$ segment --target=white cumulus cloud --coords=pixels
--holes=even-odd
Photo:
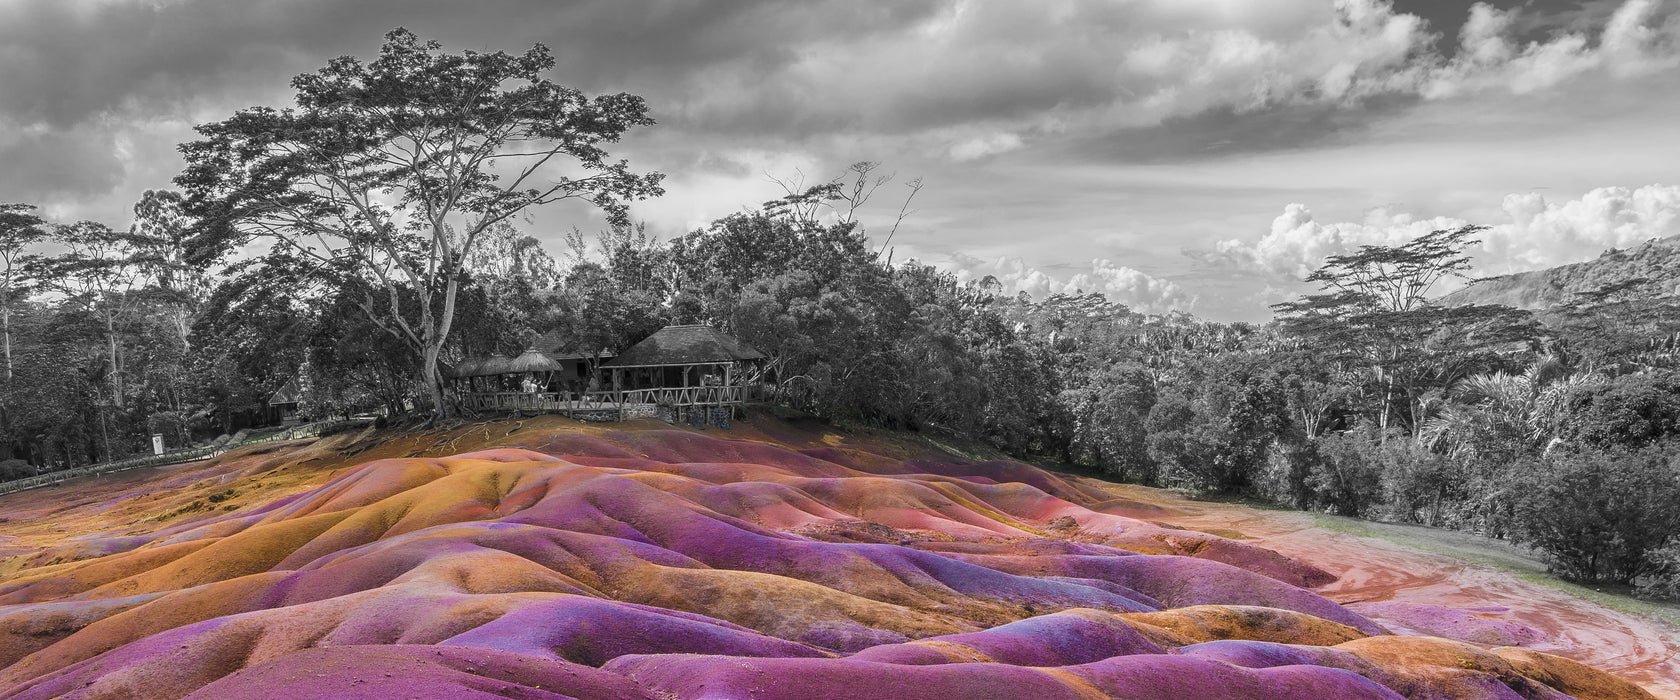
[[[1473,221],[1451,216],[1423,217],[1386,208],[1373,209],[1359,222],[1318,222],[1305,204],[1289,204],[1257,241],[1225,240],[1216,245],[1218,257],[1229,263],[1280,279],[1300,279],[1321,265],[1327,256],[1351,252],[1363,245],[1398,245],[1435,230],[1456,228],[1473,223],[1489,227],[1481,233],[1479,250],[1472,251],[1478,274],[1500,274],[1551,267],[1590,259],[1610,248],[1624,248],[1655,238],[1680,235],[1680,186],[1654,184],[1636,188],[1598,187],[1573,200],[1554,202],[1534,192],[1506,195],[1501,206],[1502,219],[1495,221]]]
[[[949,266],[961,281],[976,281],[991,277],[997,281],[1006,294],[1013,295],[1024,292],[1036,299],[1043,299],[1056,294],[1101,293],[1112,302],[1121,303],[1137,311],[1148,313],[1163,313],[1174,310],[1189,311],[1196,304],[1196,298],[1176,284],[1102,258],[1093,259],[1088,270],[1080,271],[1065,279],[1051,275],[1015,257],[1003,257],[990,261],[957,253]]]

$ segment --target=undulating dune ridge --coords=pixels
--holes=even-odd
[[[606,430],[545,418],[362,442],[347,437],[0,498],[8,558],[0,562],[0,684],[6,698],[136,698],[309,697],[732,698],[890,697],[1461,698],[1651,697],[1638,687],[1582,664],[1528,648],[1544,636],[1522,625],[1489,622],[1469,611],[1388,603],[1342,606],[1312,591],[1336,579],[1324,570],[1248,542],[1151,521],[1160,507],[1014,461],[969,461],[897,443],[862,444],[765,421],[723,435],[636,424]]]

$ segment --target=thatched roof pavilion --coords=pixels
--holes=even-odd
[[[559,333],[546,334],[522,354],[512,358],[500,355],[462,360],[450,374],[458,383],[463,405],[476,410],[592,411],[617,410],[622,419],[628,404],[654,404],[681,409],[728,406],[744,402],[759,379],[766,356],[758,350],[711,327],[699,325],[666,326],[617,356],[598,363],[601,358],[611,357],[611,352],[579,352]]]
[[[606,367],[622,369],[650,367],[666,367],[709,364],[722,364],[765,359],[765,355],[756,349],[712,327],[704,325],[666,326],[602,365]]]
[[[746,388],[741,382],[749,375],[748,368],[767,358],[762,352],[712,327],[703,325],[666,326],[601,365],[611,376],[611,386],[629,400],[678,406],[716,406],[740,403],[745,399]]]

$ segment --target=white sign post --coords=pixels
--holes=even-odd
[[[152,444],[154,452],[154,455],[162,455],[164,451],[164,438],[163,434],[152,434]]]

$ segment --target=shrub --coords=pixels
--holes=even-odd
[[[1309,467],[1307,483],[1317,504],[1338,514],[1353,517],[1369,516],[1373,510],[1384,502],[1384,476],[1420,461],[1419,450],[1410,439],[1399,435],[1391,435],[1386,441],[1374,427],[1363,426],[1347,432],[1323,436],[1315,443],[1317,458]]]
[[[1434,526],[1463,525],[1464,467],[1428,450],[1411,439],[1391,439],[1381,474],[1384,497],[1390,516],[1396,520]]]
[[[1566,437],[1591,446],[1637,448],[1680,434],[1680,372],[1661,371],[1621,376],[1606,384],[1576,391],[1568,398],[1564,423]]]
[[[1309,481],[1311,471],[1318,459],[1315,443],[1293,435],[1276,441],[1268,451],[1266,461],[1261,471],[1253,478],[1252,487],[1255,495],[1268,501],[1304,510],[1311,508],[1316,503]]]
[[[1555,454],[1541,462],[1516,491],[1516,508],[1512,525],[1516,537],[1549,555],[1552,570],[1561,576],[1584,582],[1607,581],[1632,584],[1638,577],[1657,572],[1656,554],[1680,525],[1680,476],[1677,472],[1676,446],[1668,443],[1634,451],[1582,450]]]
[[[1150,410],[1146,422],[1148,456],[1160,464],[1162,478],[1170,484],[1229,493],[1249,491],[1255,477],[1263,472],[1269,451],[1287,423],[1287,404],[1277,375],[1241,358],[1222,356],[1209,363],[1212,370],[1205,379],[1191,386],[1174,386],[1163,392]]]
[[[1145,421],[1157,397],[1153,380],[1142,365],[1122,364],[1104,370],[1087,385],[1063,391],[1057,398],[1072,421],[1070,448],[1079,462],[1102,469],[1120,479],[1152,484],[1157,481],[1156,468],[1147,451]]]
[[[26,461],[17,459],[0,460],[0,481],[7,481],[25,478],[36,475],[37,471],[33,465]]]
[[[1638,582],[1636,592],[1643,597],[1675,601],[1680,601],[1680,541],[1674,541],[1667,545],[1652,551],[1649,557],[1653,570]]]

